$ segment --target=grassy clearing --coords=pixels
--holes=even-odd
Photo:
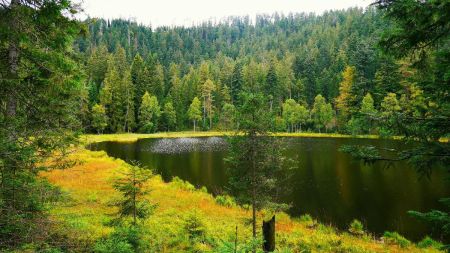
[[[187,183],[177,180],[171,183],[166,183],[158,176],[154,176],[146,186],[151,190],[148,197],[151,202],[158,204],[155,214],[145,221],[146,232],[145,237],[155,252],[184,252],[188,251],[207,252],[214,252],[214,245],[219,245],[224,241],[234,241],[235,226],[238,226],[239,243],[251,237],[251,228],[247,220],[251,216],[249,211],[233,204],[220,205],[221,201],[217,201],[214,197],[203,190],[196,189]],[[69,202],[60,204],[51,208],[51,216],[65,224],[64,228],[75,241],[81,241],[89,244],[111,232],[111,228],[105,225],[114,209],[109,204],[117,195],[111,185],[111,179],[127,166],[124,161],[108,157],[105,152],[95,152],[80,148],[71,155],[81,162],[69,169],[46,172],[41,175],[60,187],[68,194]],[[331,227],[320,225],[312,225],[311,219],[292,219],[288,215],[281,213],[277,215],[277,246],[281,249],[289,249],[289,252],[439,252],[433,249],[420,249],[412,244],[403,248],[395,244],[387,244],[368,235],[354,236],[347,233],[340,233]],[[191,243],[184,229],[187,217],[193,213],[201,217],[204,223],[208,243]],[[154,135],[143,135],[127,134],[125,135],[105,135],[94,138],[89,138],[89,142],[107,140],[135,140],[135,138],[151,138],[164,137],[160,134]],[[192,136],[187,133],[167,134],[171,137]],[[258,219],[259,225],[265,214],[259,212]],[[219,133],[207,133],[207,136],[215,136]],[[205,136],[203,132],[195,136]]]

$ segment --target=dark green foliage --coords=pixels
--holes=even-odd
[[[440,200],[446,207],[448,211],[444,211],[434,210],[424,213],[422,212],[412,211],[407,212],[414,217],[415,217],[430,224],[434,227],[440,230],[441,234],[445,237],[450,235],[450,198],[445,198]],[[446,245],[445,247],[449,249],[450,245]]]
[[[282,181],[286,175],[284,166],[284,159],[281,152],[282,148],[280,142],[273,137],[268,137],[267,134],[271,129],[273,116],[270,112],[268,105],[262,94],[242,93],[241,98],[242,104],[238,112],[239,126],[239,130],[244,134],[229,138],[229,151],[226,161],[229,166],[228,172],[230,176],[229,182],[231,192],[236,199],[241,204],[249,204],[252,206],[253,220],[253,237],[256,237],[256,211],[265,208],[272,208],[276,209],[283,206],[276,205],[277,201],[278,191],[283,190]]]
[[[147,193],[143,188],[145,184],[151,177],[151,173],[149,170],[143,169],[135,165],[131,165],[126,168],[127,171],[123,172],[123,176],[115,180],[113,186],[113,187],[122,194],[122,198],[113,205],[119,207],[118,214],[120,221],[124,220],[128,217],[132,217],[132,223],[135,227],[138,219],[145,219],[151,214],[155,206],[150,204],[145,197]]]
[[[93,247],[93,251],[97,253],[130,253],[141,252],[136,250],[139,246],[141,244],[139,235],[141,232],[138,227],[116,227],[115,231],[110,234],[109,236],[98,241]]]
[[[191,27],[161,27],[153,30],[130,21],[120,20],[90,20],[89,27],[90,33],[88,38],[78,40],[77,45],[80,51],[88,57],[86,69],[90,76],[89,89],[89,106],[99,102],[107,71],[104,64],[108,54],[105,49],[111,54],[121,80],[126,69],[131,69],[131,77],[134,88],[133,94],[135,119],[139,126],[138,112],[141,98],[146,91],[157,97],[162,106],[170,101],[176,113],[176,121],[170,129],[185,130],[191,128],[193,121],[188,115],[189,107],[194,97],[203,98],[201,86],[209,79],[215,87],[207,106],[213,114],[205,113],[209,122],[203,119],[203,129],[220,128],[231,130],[228,126],[224,127],[222,113],[223,109],[229,109],[228,103],[236,108],[242,105],[238,95],[243,91],[250,92],[261,92],[268,98],[267,102],[275,114],[281,115],[281,104],[290,97],[310,110],[315,97],[320,94],[330,103],[337,97],[339,84],[341,80],[340,74],[349,63],[356,67],[356,80],[354,90],[356,102],[350,105],[349,111],[357,111],[362,98],[367,92],[376,93],[374,86],[375,72],[384,62],[374,48],[377,35],[388,25],[381,20],[382,15],[372,8],[364,10],[360,9],[327,12],[320,16],[301,14],[285,16],[259,16],[257,24],[266,24],[252,26],[245,18],[235,17],[229,18],[215,25],[207,24]],[[108,128],[110,132],[140,130],[134,127],[125,127],[125,103],[116,102],[106,107],[108,116],[112,119]],[[386,76],[393,76],[385,71],[380,71],[378,76],[383,83],[389,81]],[[153,125],[154,131],[167,131],[167,121],[166,124]],[[122,87],[117,94],[127,94],[128,88]],[[126,101],[125,95],[121,95],[116,101]],[[391,64],[389,69],[398,72],[395,64]],[[376,108],[381,103],[377,99]]]
[[[191,212],[186,216],[184,224],[184,229],[186,232],[189,238],[189,240],[193,241],[202,242],[205,240],[206,230],[204,223],[199,213],[195,212]]]
[[[47,169],[52,165],[68,165],[61,160],[65,157],[67,145],[76,141],[74,133],[80,126],[77,117],[83,117],[85,108],[82,74],[78,67],[71,46],[74,38],[80,34],[82,27],[70,16],[77,11],[70,1],[24,1],[14,0],[3,2],[0,7],[0,99],[2,105],[0,109],[0,251],[34,241],[38,236],[42,239],[39,244],[48,239],[49,224],[45,214],[45,198],[48,188],[42,186],[42,182],[36,178],[40,171]],[[49,157],[54,157],[59,163],[44,164]]]
[[[428,236],[427,236],[421,240],[421,241],[417,243],[417,246],[420,248],[431,248],[440,249],[444,249],[446,248],[442,248],[442,244],[434,240]]]

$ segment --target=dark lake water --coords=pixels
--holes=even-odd
[[[330,224],[344,230],[354,218],[361,220],[370,232],[379,235],[386,231],[397,231],[414,241],[420,239],[426,234],[432,233],[426,225],[408,216],[407,211],[412,210],[424,211],[443,208],[438,201],[439,198],[450,196],[450,183],[444,179],[449,175],[441,169],[435,169],[430,178],[420,178],[418,173],[406,163],[396,163],[389,167],[384,163],[368,165],[353,160],[350,155],[338,151],[341,145],[354,144],[369,144],[386,148],[402,148],[403,144],[398,141],[343,138],[284,138],[287,146],[286,155],[295,160],[296,168],[289,181],[293,191],[283,197],[284,202],[292,204],[292,208],[287,212],[294,216],[308,213],[323,223]],[[218,193],[227,183],[226,166],[223,159],[226,155],[226,140],[218,137],[202,138],[142,139],[132,143],[104,142],[91,145],[90,149],[106,151],[108,155],[128,161],[135,160],[161,174],[163,179],[167,181],[176,176],[197,186],[206,186],[211,193]]]

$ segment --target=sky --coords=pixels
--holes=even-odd
[[[257,14],[271,14],[275,12],[283,13],[312,12],[319,14],[327,10],[336,9],[344,9],[350,7],[366,7],[374,0],[157,0],[83,0],[82,7],[84,10],[83,18],[88,16],[109,19],[116,18],[133,19],[139,23],[146,25],[151,25],[152,27],[180,25],[189,26],[208,20],[217,21],[224,17],[231,16],[241,16],[248,15],[253,18]]]

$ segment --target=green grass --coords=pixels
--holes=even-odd
[[[250,210],[237,205],[231,197],[226,196],[214,197],[203,189],[197,189],[191,184],[180,179],[166,184],[159,175],[155,175],[145,187],[149,189],[148,199],[157,205],[155,213],[145,221],[144,240],[150,245],[152,252],[215,252],[219,248],[226,248],[228,244],[234,242],[236,225],[238,229],[238,240],[243,248],[251,237],[251,227],[248,222],[251,216]],[[68,237],[74,241],[90,245],[114,231],[107,224],[114,209],[110,204],[117,196],[117,192],[112,188],[111,181],[128,166],[124,161],[110,157],[103,151],[89,151],[79,146],[70,157],[81,161],[72,168],[42,173],[50,182],[58,186],[71,197],[70,203],[62,203],[53,207],[50,213],[55,220],[60,221],[61,230],[66,231]],[[341,232],[332,227],[317,223],[312,216],[306,215],[299,218],[292,218],[284,213],[277,213],[277,248],[282,252],[433,252],[440,252],[430,243],[422,243],[419,247],[412,243],[404,243],[400,236],[385,238],[384,242],[367,234],[356,236],[344,231]],[[140,138],[161,138],[215,136],[225,136],[231,132],[179,132],[178,133],[134,134],[83,135],[83,144],[102,141],[135,141]],[[332,137],[328,134],[288,134],[301,137]],[[193,240],[189,234],[201,228],[201,240]],[[268,213],[260,212],[257,217],[259,226]],[[194,216],[191,210],[196,210]]]

